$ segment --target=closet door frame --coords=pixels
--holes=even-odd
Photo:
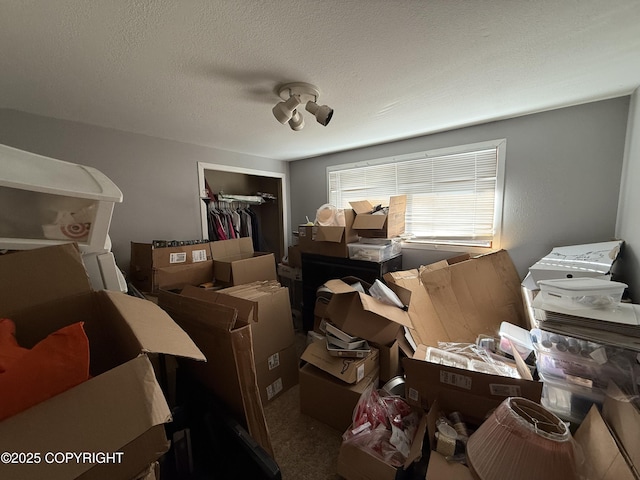
[[[280,184],[282,199],[282,213],[283,227],[282,238],[284,241],[284,251],[286,252],[289,245],[287,234],[289,230],[288,219],[288,195],[286,181],[286,173],[281,173],[257,170],[248,168],[202,162],[197,162],[198,172],[198,188],[199,196],[202,197],[205,189],[205,170],[213,170],[257,176],[281,179]],[[208,234],[207,211],[205,203],[200,201],[201,225],[201,229],[203,238],[207,238]]]

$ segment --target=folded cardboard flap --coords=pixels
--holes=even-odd
[[[249,433],[263,449],[273,456],[273,450],[258,387],[253,348],[252,330],[249,324],[240,321],[234,308],[214,303],[216,297],[194,298],[171,292],[161,291],[158,300],[160,305],[191,337],[207,358],[207,363],[184,361],[183,366],[188,369],[200,382],[221,399],[247,429]],[[188,293],[198,296],[197,289],[188,289]],[[203,289],[201,295],[205,296],[208,292]]]
[[[445,261],[421,268],[419,272],[395,272],[385,275],[386,283],[399,285],[411,291],[411,300],[408,313],[413,325],[412,333],[415,343],[430,346],[437,346],[438,342],[455,342],[474,343],[479,334],[498,335],[500,322],[505,321],[523,327],[527,325],[521,293],[520,278],[506,250],[500,250],[492,253],[450,263]]]
[[[8,317],[13,313],[29,306],[47,303],[58,298],[67,297],[91,291],[90,281],[82,262],[82,258],[76,245],[68,243],[60,245],[10,253],[0,256],[0,290],[2,297],[1,314]],[[33,294],[37,289],[37,295]]]
[[[309,363],[322,370],[347,383],[352,384],[359,382],[366,376],[379,368],[379,351],[373,347],[370,354],[363,358],[353,358],[335,357],[330,355],[326,347],[326,341],[322,339],[315,341],[308,345],[301,356],[301,361]]]
[[[632,469],[625,459],[619,447],[602,417],[597,407],[593,405],[575,433],[574,438],[582,453],[579,457],[582,461],[578,462],[578,470],[582,477],[594,480],[634,480],[638,477],[634,475]],[[636,440],[639,432],[635,430]]]
[[[227,326],[226,330],[230,330],[234,327],[252,323],[257,320],[256,306],[253,302],[240,298],[229,295],[221,294],[222,290],[211,290],[188,285],[182,289],[181,294],[186,297],[201,299],[210,303],[222,306],[226,306],[235,311],[232,315],[230,310],[224,310],[225,313],[215,317],[217,322],[222,320]]]
[[[225,260],[241,258],[245,258],[253,256],[254,251],[253,246],[253,242],[251,237],[242,237],[237,239],[222,240],[216,241],[210,243],[211,247],[212,257],[215,260]]]
[[[336,326],[352,336],[361,337],[371,342],[383,345],[388,345],[394,342],[403,326],[411,327],[412,323],[407,312],[397,307],[385,303],[355,289],[342,280],[334,279],[326,282],[325,286],[333,292],[326,313]],[[411,295],[407,290],[401,291],[398,286],[392,285],[392,289],[397,292],[402,299],[409,300]]]
[[[117,452],[123,446],[133,441],[142,433],[157,425],[170,421],[171,415],[161,390],[155,379],[155,374],[148,358],[143,355],[98,376],[0,423],[0,450],[22,452],[71,452]],[[27,465],[13,464],[4,464],[0,466],[1,477],[16,480],[41,478],[56,479],[74,479],[92,467],[93,463],[70,462],[53,466],[44,462],[37,464]],[[116,418],[109,412],[117,412]]]
[[[214,266],[214,275],[216,280],[228,284],[238,285],[260,280],[277,280],[275,257],[273,253],[261,252],[254,252],[252,238],[248,237],[217,241],[210,243]]]
[[[150,353],[160,353],[189,358],[196,360],[204,361],[205,357],[189,337],[171,318],[168,314],[152,302],[118,292],[106,291],[103,291],[120,313],[121,318],[125,320],[139,343],[141,352]]]
[[[640,407],[636,396],[626,396],[615,383],[610,381],[602,410],[603,416],[619,443],[623,452],[637,471],[640,471]]]
[[[0,257],[0,284],[8,286],[12,300],[33,299],[25,303],[14,301],[0,303],[0,316],[10,318],[15,322],[18,342],[26,348],[30,348],[51,333],[64,326],[84,321],[84,329],[89,341],[91,379],[16,415],[0,422],[0,445],[3,451],[46,452],[115,452],[136,439],[142,437],[153,427],[171,421],[170,411],[146,352],[156,352],[182,356],[200,360],[205,358],[188,336],[159,308],[150,302],[118,292],[90,290],[79,251],[71,243],[20,252]],[[44,462],[26,469],[24,465],[0,465],[2,478],[39,478],[68,479],[77,477],[93,467],[94,463],[68,463],[51,470],[51,465]],[[163,452],[157,441],[145,441],[143,456],[125,458],[128,467],[141,469],[140,459],[158,458]]]
[[[391,196],[389,201],[388,210],[385,214],[377,214],[371,213],[375,207],[369,200],[349,202],[356,214],[353,224],[353,229],[363,236],[371,236],[389,238],[403,234],[405,227],[406,195],[398,195],[396,196]]]

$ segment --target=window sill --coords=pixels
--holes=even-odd
[[[421,250],[438,251],[459,253],[480,254],[485,254],[500,250],[493,247],[485,247],[466,245],[442,244],[422,242],[418,241],[404,240],[402,243],[402,250]]]

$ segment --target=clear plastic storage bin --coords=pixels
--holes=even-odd
[[[594,308],[615,309],[619,304],[627,284],[606,280],[598,278],[586,277],[581,278],[568,278],[544,280],[539,281],[540,293],[544,301],[569,309],[583,309]]]
[[[634,369],[634,352],[629,351],[619,348],[578,339],[537,329],[532,329],[531,336],[535,351],[538,372],[548,380],[571,383],[588,387],[606,389],[609,381],[615,381],[620,387],[634,389],[636,384]]]
[[[575,384],[558,381],[548,378],[541,374],[540,378],[543,382],[543,388],[541,402],[543,406],[555,414],[563,420],[578,424],[584,419],[590,409],[594,404],[601,408],[605,398],[605,392],[598,388],[590,388]]]
[[[369,243],[363,242],[348,244],[349,256],[350,259],[364,260],[378,262],[383,262],[401,254],[401,242],[393,240],[383,244]]]
[[[108,232],[115,202],[122,202],[122,193],[112,181],[99,171],[93,168],[51,158],[6,146],[0,144],[0,242],[0,249],[22,250],[67,242],[77,242],[82,252],[102,252],[109,250]]]

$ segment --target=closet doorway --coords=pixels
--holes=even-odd
[[[198,179],[200,196],[202,197],[207,184],[213,195],[236,196],[254,196],[258,193],[267,194],[263,203],[258,204],[249,202],[244,205],[240,202],[234,203],[234,207],[242,206],[250,209],[258,217],[260,228],[260,250],[273,253],[278,263],[286,253],[287,246],[286,235],[288,228],[285,212],[287,211],[286,200],[285,173],[270,172],[202,162],[198,162]],[[201,225],[203,238],[208,238],[207,206],[204,201],[200,204],[201,214]]]

